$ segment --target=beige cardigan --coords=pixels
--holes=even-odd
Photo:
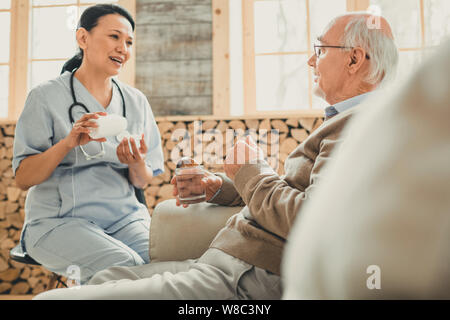
[[[246,205],[240,212],[229,219],[226,225],[218,234],[210,245],[246,262],[274,273],[280,274],[281,258],[286,238],[296,217],[297,213],[311,193],[318,181],[323,167],[330,157],[332,151],[338,142],[339,136],[344,126],[351,117],[355,108],[351,108],[326,121],[289,155],[285,162],[285,175],[281,177],[264,161],[254,164],[246,164],[236,173],[235,184],[223,174],[219,174],[223,180],[222,190],[212,202],[217,204],[229,206]]]

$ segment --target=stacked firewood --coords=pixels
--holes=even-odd
[[[212,172],[223,171],[223,163],[229,149],[240,138],[250,135],[257,144],[262,148],[267,161],[280,175],[284,172],[283,168],[285,159],[301,142],[305,140],[312,131],[322,124],[323,120],[318,118],[265,119],[224,120],[165,121],[161,119],[158,124],[162,140],[165,163],[165,172],[161,175],[154,177],[150,185],[146,190],[146,199],[151,212],[154,206],[160,202],[173,197],[172,192],[173,188],[170,181],[174,174],[177,161],[184,156],[192,157],[199,163]]]
[[[284,162],[288,155],[313,131],[322,124],[323,119],[314,117],[304,118],[257,119],[253,118],[243,119],[213,119],[209,117],[202,120],[177,120],[163,118],[157,119],[162,141],[165,163],[165,173],[156,176],[145,190],[146,199],[150,215],[158,202],[173,198],[173,188],[170,181],[174,174],[176,163],[181,156],[188,156],[194,158],[208,170],[214,172],[223,171],[223,162],[227,154],[227,150],[240,138],[250,135],[259,147],[263,149],[264,155],[271,166],[281,175],[283,171]],[[0,280],[0,294],[36,294],[48,289],[51,273],[43,267],[26,265],[12,261],[9,257],[9,250],[18,244],[24,219],[24,206],[26,191],[22,191],[16,186],[11,166],[15,124],[0,124]]]
[[[12,124],[0,125],[0,229],[0,294],[8,293],[13,295],[28,294],[35,294],[46,290],[49,284],[51,272],[50,272],[39,266],[30,266],[10,260],[9,255],[9,251],[18,244],[23,223],[24,217],[24,204],[26,195],[26,191],[22,191],[16,186],[11,165],[13,150],[14,135],[15,125]]]

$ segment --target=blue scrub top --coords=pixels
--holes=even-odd
[[[116,148],[119,143],[115,137],[108,137],[104,144],[106,155],[99,159],[87,160],[78,146],[72,149],[62,161],[47,180],[30,188],[26,197],[24,231],[27,226],[46,218],[45,229],[50,229],[64,223],[64,219],[47,219],[52,218],[77,217],[89,220],[110,233],[115,232],[132,221],[149,219],[148,209],[136,199],[133,187],[126,175],[127,165],[120,163],[116,154]],[[26,157],[43,152],[67,136],[72,128],[68,111],[73,101],[70,91],[70,72],[66,72],[60,76],[33,88],[28,95],[24,109],[16,125],[12,166],[15,173],[21,161]],[[160,134],[150,106],[144,94],[135,88],[117,81],[124,95],[128,125],[127,131],[134,135],[144,133],[148,151],[145,160],[155,176],[163,172],[164,162]],[[104,112],[122,115],[122,100],[117,87],[113,85],[113,95],[109,106],[105,109],[74,76],[74,88],[77,101],[84,103],[90,112]],[[83,147],[90,156],[96,154],[101,150],[99,142],[91,142]],[[73,113],[75,121],[86,112],[80,107],[75,107]]]

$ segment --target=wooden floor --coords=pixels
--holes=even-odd
[[[34,296],[35,295],[0,295],[0,300],[31,300]]]

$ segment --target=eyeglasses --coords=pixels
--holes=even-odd
[[[314,52],[317,58],[319,58],[322,53],[321,47],[322,48],[334,48],[349,49],[353,49],[354,47],[337,46],[325,45],[318,45],[314,44]],[[366,53],[365,57],[366,59],[370,59],[370,56]]]

